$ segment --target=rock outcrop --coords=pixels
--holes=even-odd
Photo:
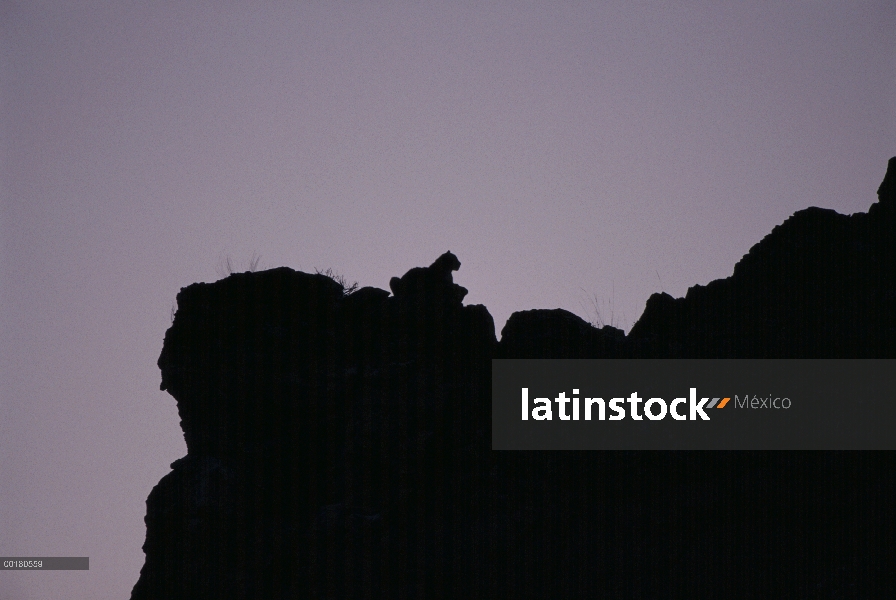
[[[502,331],[502,338],[496,358],[520,359],[613,358],[625,357],[628,353],[624,331],[610,326],[596,328],[571,312],[562,309],[542,310],[516,311],[511,315]]]
[[[331,278],[282,269],[232,275],[212,284],[193,284],[178,293],[178,310],[159,359],[163,388],[176,398],[188,451],[154,489],[147,500],[145,562],[131,600],[194,598],[447,598],[871,597],[885,574],[886,562],[867,559],[866,552],[892,540],[893,453],[495,452],[490,450],[492,358],[785,357],[896,358],[896,157],[869,212],[846,216],[814,207],[797,212],[753,247],[726,279],[691,288],[683,299],[655,293],[629,335],[611,327],[597,329],[565,310],[532,310],[512,314],[497,343],[492,319],[485,307],[462,305],[467,290],[452,281],[461,263],[452,252],[389,282],[392,293],[368,286],[349,294]]]
[[[865,358],[893,356],[896,349],[896,286],[892,275],[896,270],[893,216],[885,220],[863,213],[848,216],[817,208],[808,208],[793,215],[756,245],[738,262],[731,277],[691,288],[683,299],[674,299],[666,294],[652,295],[643,314],[628,336],[643,356],[695,358]]]

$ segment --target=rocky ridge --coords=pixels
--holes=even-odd
[[[563,309],[514,312],[496,341],[493,320],[484,306],[463,306],[466,290],[452,281],[461,263],[452,252],[390,281],[390,291],[368,287],[349,294],[331,278],[280,268],[187,286],[177,295],[178,309],[159,358],[162,386],[176,399],[188,452],[154,488],[147,501],[146,561],[131,600],[171,598],[385,598],[660,597],[752,597],[785,591],[788,597],[859,597],[883,577],[883,566],[865,559],[867,549],[892,539],[892,453],[494,452],[490,449],[491,359],[496,358],[896,358],[896,161],[894,157],[870,211],[847,216],[817,207],[798,211],[754,246],[735,267],[731,277],[691,288],[683,299],[655,293],[629,335],[611,327],[596,328]]]

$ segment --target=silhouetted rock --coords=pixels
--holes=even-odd
[[[357,290],[348,296],[347,304],[355,304],[367,306],[378,306],[390,295],[387,291],[372,287],[364,287]]]
[[[518,311],[512,314],[502,331],[499,358],[531,358],[536,359],[557,358],[614,358],[624,356],[625,335],[623,331],[610,326],[597,329],[576,315],[562,309]]]
[[[460,598],[877,597],[887,561],[867,560],[867,549],[892,541],[893,453],[495,452],[490,450],[492,358],[896,357],[895,157],[868,213],[848,216],[815,207],[799,211],[773,230],[738,262],[731,277],[691,288],[683,299],[655,293],[629,335],[609,326],[598,329],[563,309],[514,312],[497,343],[492,318],[484,306],[462,306],[467,290],[452,282],[461,262],[448,251],[427,268],[415,268],[389,282],[392,293],[368,286],[349,294],[331,278],[283,269],[233,275],[212,284],[193,284],[178,293],[178,310],[160,355],[161,387],[176,398],[188,451],[152,491],[147,501],[145,560],[132,600],[195,598]]]
[[[896,203],[896,157],[892,157],[888,163],[888,168],[884,179],[877,192],[880,204],[891,207]]]
[[[885,180],[879,200],[868,214],[843,215],[827,209],[813,207],[799,211],[778,226],[738,262],[731,277],[690,288],[684,299],[673,299],[665,294],[654,294],[628,336],[633,352],[642,357],[686,358],[783,358],[890,357],[896,355],[896,259],[896,212],[887,206],[896,204],[896,199],[885,196],[893,185]],[[887,178],[892,183],[895,160],[891,160]]]

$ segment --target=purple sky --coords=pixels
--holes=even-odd
[[[868,210],[896,144],[896,7],[891,0],[868,2],[370,2],[0,2],[0,195],[0,556],[90,556],[90,572],[0,572],[0,600],[127,599],[143,564],[145,497],[185,449],[173,398],[160,391],[156,363],[177,291],[192,282],[218,280],[217,269],[228,254],[242,271],[255,253],[264,267],[332,268],[350,280],[387,289],[389,279],[452,249],[464,264],[454,279],[470,290],[466,303],[487,305],[499,331],[513,310],[563,307],[591,320],[596,296],[603,320],[630,330],[653,291],[682,296],[690,285],[728,276],[742,254],[794,211],[814,204],[847,213]]]

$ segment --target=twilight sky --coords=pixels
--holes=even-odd
[[[263,267],[332,268],[349,280],[388,289],[388,280],[451,249],[464,264],[454,279],[470,290],[465,303],[487,305],[499,331],[513,310],[563,307],[591,320],[596,297],[603,320],[630,330],[653,291],[682,296],[689,286],[730,275],[739,257],[794,211],[814,204],[847,213],[868,210],[896,144],[896,7],[891,0],[843,2],[590,2],[538,1],[378,2],[0,1],[0,539],[0,556],[90,556],[90,572],[0,572],[0,600],[127,599],[143,564],[145,497],[185,449],[174,400],[161,390],[157,361],[177,291],[195,281],[214,281],[226,255],[243,271],[254,253]]]

